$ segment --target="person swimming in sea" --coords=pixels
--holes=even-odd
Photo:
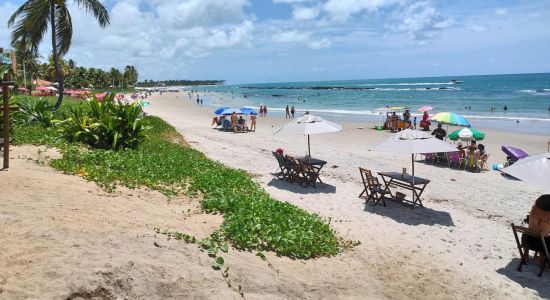
[[[505,105],[503,109],[505,111],[509,110],[508,109],[506,105]]]

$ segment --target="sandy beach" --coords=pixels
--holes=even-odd
[[[516,271],[518,253],[510,227],[511,222],[520,223],[530,209],[536,198],[543,192],[523,182],[511,180],[494,171],[475,173],[421,163],[416,163],[416,175],[431,180],[423,196],[424,208],[415,210],[390,202],[387,207],[365,205],[358,195],[362,190],[358,167],[362,166],[377,171],[399,171],[404,167],[410,168],[410,157],[384,153],[368,152],[369,147],[389,137],[390,133],[371,130],[372,124],[343,123],[343,132],[312,137],[312,156],[327,160],[328,164],[322,171],[323,183],[317,189],[305,188],[276,179],[272,174],[278,167],[270,151],[282,147],[287,154],[304,155],[307,148],[307,139],[302,136],[283,136],[272,133],[287,121],[281,118],[258,118],[258,129],[255,133],[237,134],[223,132],[209,127],[212,116],[211,107],[198,107],[183,93],[169,94],[151,96],[147,112],[162,117],[177,128],[191,145],[209,156],[230,166],[246,170],[278,200],[287,201],[331,219],[331,223],[343,237],[363,242],[355,251],[354,256],[364,258],[371,269],[365,270],[384,282],[386,289],[397,293],[401,292],[403,297],[436,298],[444,295],[459,298],[525,298],[550,297],[548,277],[537,278],[533,267],[525,269],[522,273]],[[534,154],[546,152],[547,138],[542,136],[518,134],[485,130],[487,137],[483,142],[491,155],[489,163],[504,162],[505,158],[499,147],[504,144],[512,144]],[[214,95],[200,95],[206,99]]]
[[[175,126],[185,137],[188,144],[229,166],[244,169],[276,199],[289,202],[327,218],[341,237],[362,243],[336,256],[307,260],[294,260],[267,253],[264,261],[254,253],[231,249],[224,256],[228,273],[211,269],[212,259],[196,245],[170,238],[156,231],[177,230],[203,239],[222,224],[222,216],[202,213],[198,199],[181,196],[172,199],[152,190],[118,188],[115,193],[109,193],[78,176],[65,175],[47,166],[50,159],[60,156],[55,150],[32,146],[12,147],[11,169],[0,174],[3,190],[0,212],[0,299],[212,299],[296,299],[537,299],[550,297],[549,276],[537,278],[537,266],[528,265],[521,274],[515,270],[519,261],[509,222],[519,223],[528,212],[535,198],[543,193],[522,182],[510,180],[493,171],[474,173],[417,162],[416,175],[432,180],[423,196],[424,208],[413,209],[391,202],[386,206],[366,206],[357,195],[363,190],[357,167],[362,166],[377,171],[400,171],[402,167],[410,168],[410,157],[367,151],[370,146],[388,137],[390,133],[368,129],[372,124],[343,123],[344,132],[312,137],[312,155],[328,161],[317,189],[303,187],[276,179],[273,173],[278,167],[270,151],[280,147],[290,154],[303,155],[307,146],[305,137],[273,135],[274,131],[287,121],[278,117],[258,118],[258,131],[249,133],[227,133],[209,127],[212,115],[210,107],[197,107],[183,92],[149,96],[147,113],[160,116]],[[544,152],[545,138],[488,131],[486,143],[493,163],[504,160],[498,145],[509,141],[531,153]]]

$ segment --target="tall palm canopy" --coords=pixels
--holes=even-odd
[[[31,51],[37,51],[40,44],[49,26],[52,34],[52,51],[59,88],[59,96],[56,106],[57,109],[60,105],[63,97],[63,83],[62,76],[59,65],[59,58],[68,52],[70,47],[73,33],[72,25],[72,21],[67,4],[67,0],[28,0],[20,7],[13,14],[8,21],[8,27],[13,28],[12,37],[12,43],[18,41],[27,41],[30,45]],[[102,28],[109,24],[109,15],[107,10],[103,4],[98,0],[73,0],[79,7],[85,9],[87,13],[92,13]]]

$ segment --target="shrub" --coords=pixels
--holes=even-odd
[[[88,102],[83,105],[69,107],[65,113],[66,119],[62,121],[57,121],[59,133],[70,142],[82,142],[94,148],[116,150],[124,149],[128,148],[132,149],[137,147],[145,138],[145,132],[150,128],[144,125],[141,115],[141,104],[125,104],[118,101],[114,101],[114,94],[108,94],[101,103],[94,95]]]
[[[50,102],[44,99],[35,99],[31,97],[18,97],[15,99],[16,103],[19,107],[19,111],[15,115],[17,120],[23,123],[28,124],[38,124],[45,128],[51,127],[54,114],[54,105]]]

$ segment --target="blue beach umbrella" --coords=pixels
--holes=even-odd
[[[232,115],[233,113],[238,114],[243,114],[243,112],[239,109],[229,108],[224,110],[219,114],[222,115]]]
[[[225,106],[217,108],[214,112],[215,115],[221,115],[223,111],[230,108],[231,107]]]
[[[243,107],[239,109],[241,110],[243,114],[248,115],[257,115],[258,113],[257,111],[250,107]]]

